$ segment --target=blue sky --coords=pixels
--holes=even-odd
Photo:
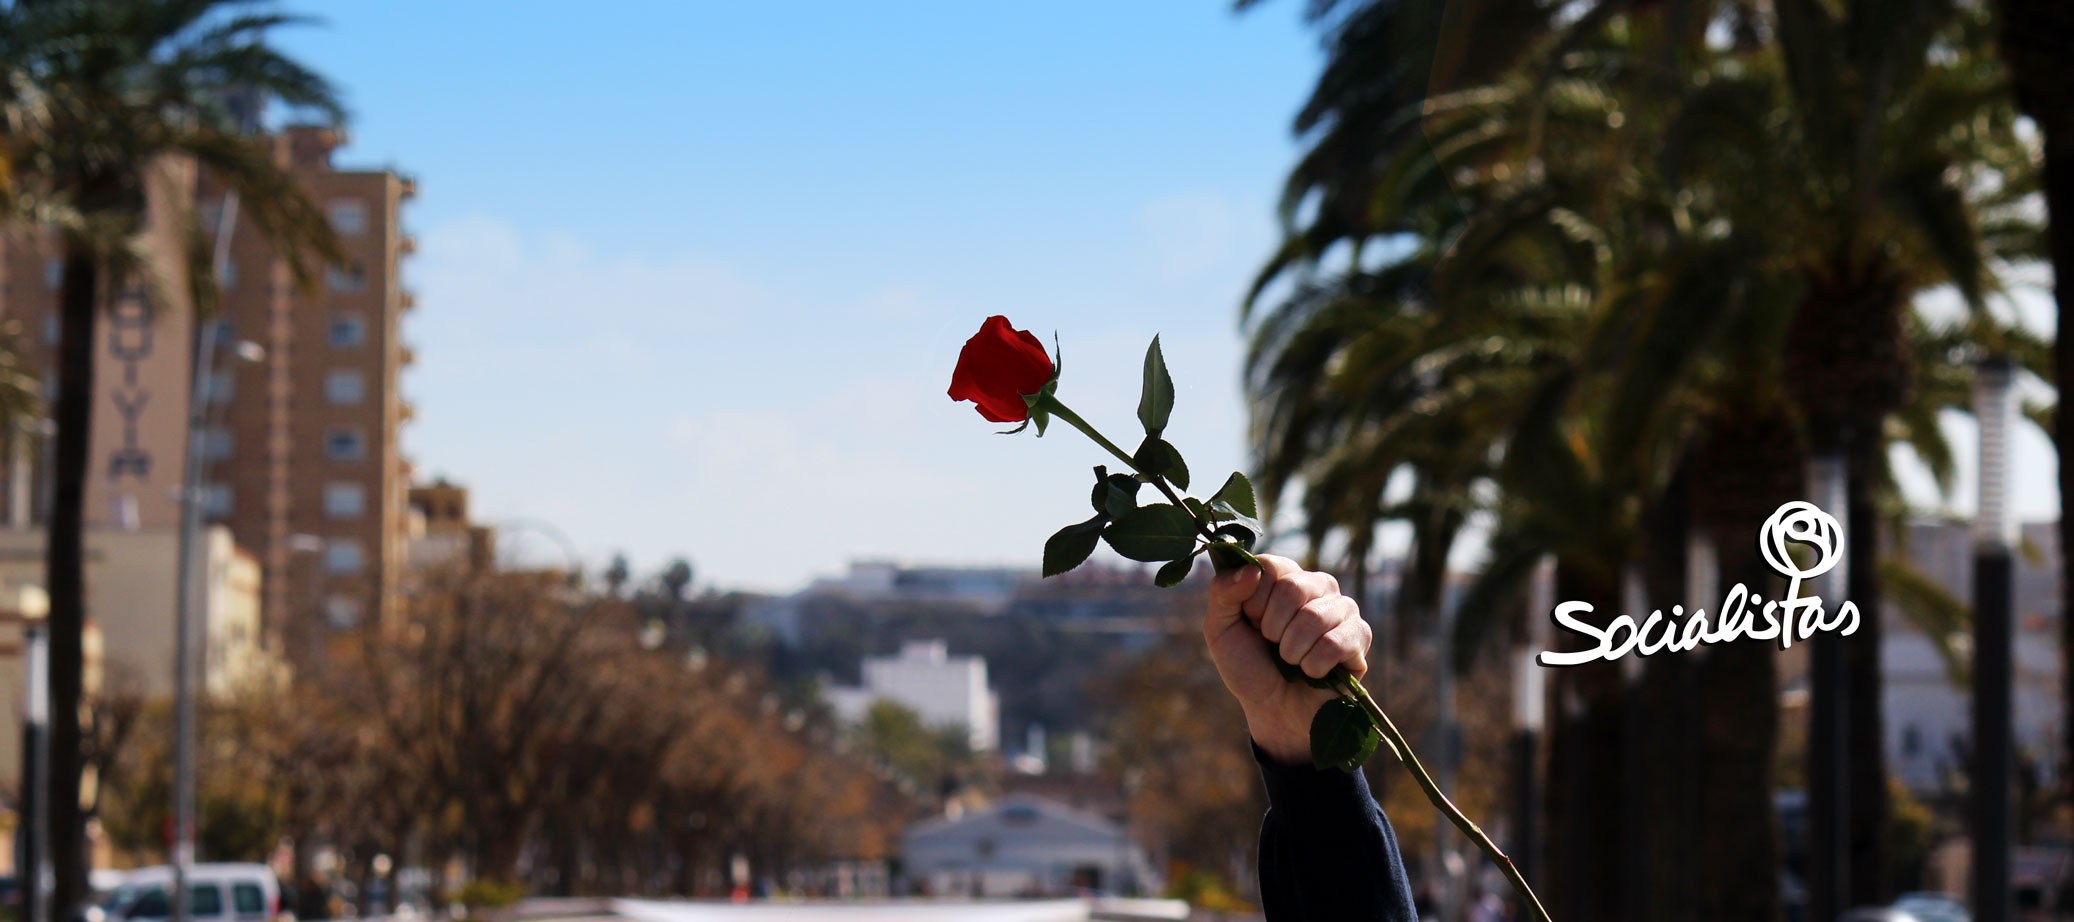
[[[1296,149],[1287,127],[1321,60],[1293,2],[1238,16],[1217,0],[1157,3],[615,4],[610,14],[574,13],[568,4],[360,1],[306,6],[324,25],[279,32],[277,41],[340,83],[354,117],[341,165],[392,165],[420,179],[404,223],[421,241],[404,277],[420,298],[404,333],[420,357],[404,383],[419,412],[404,441],[422,471],[468,483],[483,520],[545,519],[561,528],[593,563],[623,548],[641,572],[688,554],[704,584],[782,590],[860,557],[1032,565],[1051,530],[1082,517],[1088,468],[1104,458],[1070,430],[1010,439],[944,394],[959,345],[993,312],[1064,344],[1063,399],[1120,439],[1131,436],[1138,361],[1159,332],[1180,393],[1170,436],[1204,478],[1243,464],[1237,298],[1274,238],[1277,186]],[[550,551],[547,540],[520,532],[511,539]]]
[[[1276,190],[1297,149],[1288,126],[1322,60],[1293,0],[1237,16],[1222,2],[620,3],[595,16],[563,4],[360,0],[303,6],[325,24],[278,33],[279,43],[341,84],[354,116],[342,166],[393,166],[420,179],[404,224],[422,243],[404,272],[419,301],[404,330],[419,359],[404,383],[419,412],[404,441],[423,475],[443,474],[472,487],[478,517],[493,525],[548,521],[594,566],[623,550],[643,575],[683,553],[704,585],[783,591],[863,557],[1035,567],[1044,537],[1084,515],[1086,482],[1105,456],[1070,430],[1008,438],[944,394],[959,346],[993,312],[1064,344],[1063,399],[1119,440],[1132,436],[1139,358],[1158,332],[1180,393],[1169,434],[1202,480],[1244,465],[1237,299],[1276,237]],[[2019,513],[2048,517],[2058,502],[2045,440],[2027,432],[2016,455]],[[537,527],[509,532],[506,545],[540,560],[560,554]],[[1918,502],[1938,503],[1923,476],[1911,477]],[[1970,447],[1972,428],[1954,419],[1952,436]]]

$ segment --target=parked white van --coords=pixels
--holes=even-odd
[[[205,863],[192,865],[188,880],[190,915],[195,922],[275,922],[280,912],[280,887],[270,867],[255,863]],[[106,922],[130,922],[134,920],[160,920],[170,918],[173,869],[169,866],[154,866],[126,872],[123,882],[104,904]]]

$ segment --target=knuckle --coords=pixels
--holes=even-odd
[[[1322,678],[1327,674],[1339,663],[1339,659],[1332,655],[1332,651],[1322,644],[1305,657],[1301,667],[1306,674],[1314,678]]]
[[[1298,614],[1306,623],[1328,628],[1336,624],[1337,620],[1333,615],[1328,605],[1322,604],[1322,600],[1314,600],[1307,602],[1298,610]]]

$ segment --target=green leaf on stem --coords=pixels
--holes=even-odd
[[[1178,450],[1156,435],[1148,435],[1133,457],[1133,463],[1144,475],[1163,476],[1180,489],[1187,489],[1189,482],[1188,471]]]
[[[1046,541],[1043,557],[1043,577],[1050,577],[1070,571],[1086,560],[1091,554],[1099,540],[1106,517],[1098,514],[1087,521],[1063,528]]]
[[[1190,575],[1193,567],[1194,553],[1188,556],[1171,561],[1164,565],[1157,571],[1154,582],[1157,587],[1167,588],[1179,585]]]
[[[1381,739],[1380,733],[1357,702],[1349,696],[1342,696],[1322,705],[1312,720],[1310,739],[1314,766],[1320,770],[1335,768],[1348,772],[1356,771],[1375,750]]]
[[[1094,468],[1096,475],[1096,482],[1091,493],[1091,502],[1095,511],[1111,518],[1119,518],[1138,506],[1136,498],[1142,483],[1135,475],[1120,473],[1111,475],[1105,466],[1098,465]]]
[[[1230,572],[1239,568],[1256,564],[1256,560],[1247,548],[1229,540],[1210,543],[1207,548],[1214,567],[1219,574]]]
[[[1163,562],[1189,555],[1196,537],[1196,523],[1184,508],[1170,504],[1156,504],[1138,508],[1117,519],[1102,532],[1102,536],[1118,554],[1130,559],[1147,562]]]
[[[1239,472],[1234,472],[1210,499],[1213,504],[1223,501],[1239,514],[1250,518],[1258,516],[1255,494],[1249,479]]]
[[[1105,505],[1103,511],[1112,518],[1121,518],[1137,508],[1137,495],[1142,482],[1130,474],[1111,474],[1106,478]]]
[[[1159,435],[1168,423],[1174,400],[1173,385],[1164,362],[1157,334],[1150,344],[1145,357],[1143,379],[1138,415],[1148,435]]]
[[[1256,546],[1265,536],[1264,528],[1257,520],[1250,517],[1236,515],[1229,506],[1220,502],[1211,506],[1213,513],[1220,511],[1229,518],[1213,530],[1213,534],[1233,539],[1249,550]]]

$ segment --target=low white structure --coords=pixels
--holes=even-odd
[[[990,615],[1002,613],[1020,588],[1035,577],[1028,569],[1000,567],[911,566],[888,561],[852,561],[845,576],[817,578],[806,592],[838,596],[852,600],[950,604],[970,607],[978,613]]]
[[[1158,892],[1159,886],[1146,855],[1121,826],[1101,816],[1076,810],[1045,798],[1013,794],[989,808],[917,824],[906,831],[902,845],[903,868],[911,881],[926,886],[930,895],[980,898],[1059,895],[1085,891],[1116,893]]]
[[[1955,687],[1933,641],[1901,615],[1890,600],[1883,617],[1882,658],[1885,749],[1890,769],[1909,789],[1925,794],[1941,791],[1961,769],[1971,728],[1970,689]],[[2060,607],[2056,523],[2027,523],[2020,528],[2022,541],[2036,556],[2019,553],[2016,559],[2013,632],[2012,723],[2019,754],[2037,763],[2047,784],[2057,769],[2052,754],[2059,751],[2062,708],[2058,646]],[[1916,567],[1962,603],[1971,603],[1973,551],[1968,522],[1911,521],[1906,555]]]
[[[950,656],[944,640],[905,641],[898,656],[865,658],[862,662],[862,687],[831,687],[825,694],[830,705],[845,722],[858,723],[874,701],[887,700],[915,711],[926,725],[965,727],[974,751],[991,751],[998,746],[998,696],[989,688],[985,660],[978,656]]]

